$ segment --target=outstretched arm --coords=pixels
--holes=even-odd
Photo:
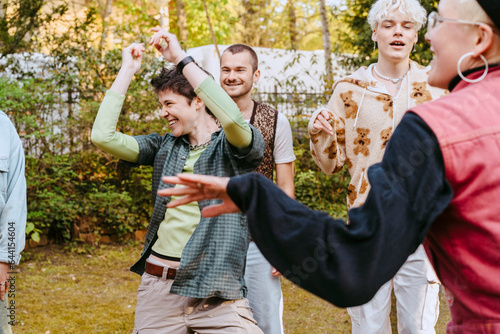
[[[164,177],[161,180],[166,183],[185,185],[181,188],[177,187],[163,189],[157,192],[161,196],[184,196],[182,198],[169,202],[167,207],[175,207],[195,201],[200,201],[210,199],[221,199],[223,203],[206,207],[202,211],[203,217],[211,217],[218,216],[222,214],[240,212],[240,210],[231,199],[227,193],[227,185],[230,179],[229,177],[220,177],[192,174],[179,174],[178,176]]]
[[[323,212],[313,211],[290,198],[265,177],[253,173],[231,178],[230,180],[211,177],[198,177],[185,182],[189,187],[184,189],[190,197],[181,200],[202,200],[208,198],[223,198],[223,203],[217,209],[217,213],[234,212],[236,206],[247,215],[252,237],[268,261],[286,277],[293,282],[340,307],[360,305],[369,301],[383,284],[395,275],[408,256],[416,250],[434,220],[447,206],[452,198],[452,190],[445,178],[442,158],[438,143],[432,132],[418,116],[410,114],[404,117],[389,143],[382,163],[372,166],[368,173],[372,187],[364,206],[349,211],[350,225],[346,225],[342,220],[334,220]],[[425,161],[414,167],[413,173],[400,175],[400,161],[411,156],[419,151]],[[174,201],[168,205],[177,205]],[[181,194],[181,187],[176,194]]]

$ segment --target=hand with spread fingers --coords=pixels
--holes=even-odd
[[[203,217],[212,217],[228,213],[236,213],[241,211],[231,199],[227,193],[227,185],[229,181],[230,177],[220,177],[192,174],[180,174],[176,176],[164,177],[161,180],[166,183],[184,185],[184,187],[177,187],[164,189],[157,191],[160,196],[185,196],[181,198],[168,203],[167,208],[175,207],[195,201],[200,201],[210,199],[221,199],[223,203],[208,206],[202,210]]]

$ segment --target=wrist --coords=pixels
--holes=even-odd
[[[181,61],[187,57],[188,57],[188,54],[186,52],[182,52],[182,54],[181,54],[175,58],[174,62],[173,63],[177,66]]]
[[[118,74],[121,76],[125,76],[130,78],[131,80],[137,71],[132,67],[126,66],[122,66],[120,69]]]
[[[190,56],[186,56],[186,57],[181,60],[181,61],[176,64],[177,71],[181,73],[183,72],[184,67],[190,63],[195,63],[195,62],[194,58]]]

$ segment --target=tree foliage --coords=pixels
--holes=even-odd
[[[28,183],[28,222],[32,224],[28,230],[34,238],[39,231],[48,232],[53,239],[66,242],[71,239],[74,226],[84,221],[90,224],[90,229],[97,233],[102,229],[112,230],[121,235],[143,227],[149,221],[151,168],[132,169],[108,155],[96,149],[90,142],[91,127],[106,88],[111,86],[121,64],[120,49],[106,51],[102,59],[99,43],[93,36],[100,36],[99,15],[91,7],[82,18],[77,20],[62,34],[55,32],[37,36],[37,40],[51,56],[30,53],[12,55],[6,69],[7,75],[0,78],[0,96],[9,98],[0,98],[0,108],[11,117],[23,140],[26,154],[26,171]],[[158,121],[157,99],[149,84],[150,77],[163,66],[156,51],[145,53],[142,69],[136,76],[129,90],[118,125],[120,131],[130,134],[165,133],[164,123]],[[124,29],[118,37],[129,43]],[[28,64],[35,64],[36,68],[30,71]]]
[[[42,7],[46,4],[44,0],[2,0],[0,3],[0,58],[20,50],[30,49],[30,34],[34,32],[41,26],[49,22],[59,19],[67,10],[67,6],[64,4],[50,8],[46,8],[46,11],[42,11]]]

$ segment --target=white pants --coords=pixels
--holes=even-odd
[[[247,259],[244,279],[248,289],[248,293],[247,297],[249,304],[253,311],[253,315],[259,326],[265,334],[283,334],[282,320],[283,306],[283,301],[280,281],[280,277],[272,276],[272,267],[262,254],[254,242],[250,242],[247,254]]]
[[[348,312],[351,318],[353,334],[391,334],[390,314],[391,308],[391,294],[393,287],[397,302],[398,333],[422,334],[435,333],[435,326],[439,313],[439,282],[435,273],[427,258],[424,248],[421,244],[414,254],[410,255],[393,279],[384,284],[370,302],[360,306],[348,308]]]

